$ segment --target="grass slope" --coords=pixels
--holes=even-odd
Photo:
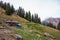
[[[20,17],[15,14],[14,14],[10,16],[3,14],[6,12],[4,11],[0,11],[0,19],[1,17],[3,21],[3,19],[10,20],[15,20],[22,24],[22,27],[10,27],[14,32],[15,33],[20,34],[23,38],[25,40],[51,40],[51,38],[44,36],[44,32],[48,32],[48,33],[53,35],[53,36],[57,38],[57,40],[60,40],[60,31],[52,28],[48,27],[35,23],[30,22],[26,20],[25,19]]]

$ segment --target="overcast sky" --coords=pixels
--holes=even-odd
[[[29,11],[30,10],[32,14],[37,13],[38,13],[40,18],[43,20],[50,17],[60,17],[60,0],[2,0],[4,2],[9,2],[9,3],[14,5],[15,9],[18,9],[19,7],[20,6],[26,10],[24,11]],[[0,0],[0,1],[1,1],[1,0]]]

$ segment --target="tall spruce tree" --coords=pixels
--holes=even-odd
[[[59,21],[57,28],[59,31],[60,29],[60,23]]]
[[[21,12],[23,19],[25,16],[25,11],[26,10],[22,9],[22,14]]]
[[[14,11],[15,12],[14,6],[12,6],[14,5],[10,6],[11,15]]]
[[[42,19],[38,18],[38,23],[41,24],[41,20]]]
[[[18,14],[21,18],[21,12],[22,8],[20,6],[17,13],[17,16]]]
[[[4,8],[3,7],[3,1],[0,1],[0,7]]]
[[[26,12],[26,18],[28,21],[29,15],[28,17],[28,12]]]
[[[34,15],[32,15],[31,21],[34,22]]]
[[[11,15],[10,12],[11,14],[10,8],[10,4],[8,4],[10,3],[6,4],[6,13],[7,15]]]
[[[29,10],[28,15],[28,20],[31,21],[31,12]]]
[[[46,25],[53,28],[53,24],[51,23],[49,23]]]
[[[3,4],[3,8],[6,10],[6,2]]]
[[[38,14],[35,14],[35,23],[38,23]]]
[[[19,14],[19,16],[24,18],[25,14],[25,10],[21,7],[19,7],[17,14],[18,16]]]

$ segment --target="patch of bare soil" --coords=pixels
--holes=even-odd
[[[16,39],[13,32],[10,30],[4,28],[0,28],[0,40],[16,40]]]

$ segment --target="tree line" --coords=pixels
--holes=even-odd
[[[20,8],[16,11],[13,5],[10,5],[10,3],[5,3],[7,2],[3,3],[3,1],[0,1],[0,7],[6,10],[6,14],[9,15],[11,15],[15,12],[17,12],[17,15],[31,22],[33,22],[41,24],[41,20],[38,16],[38,14],[31,14],[31,12],[30,11],[26,12],[25,11],[22,7],[18,7]]]
[[[41,20],[38,16],[38,14],[33,14],[35,15],[31,14],[31,12],[30,11],[26,12],[25,11],[22,7],[18,7],[20,8],[17,10],[17,15],[18,15],[23,18],[31,22],[33,22],[41,24]]]

